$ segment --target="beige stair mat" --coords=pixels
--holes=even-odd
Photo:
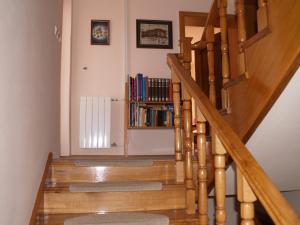
[[[162,183],[160,182],[147,182],[133,181],[129,181],[127,182],[109,182],[89,183],[85,183],[71,184],[69,187],[70,192],[127,192],[132,191],[130,192],[139,191],[157,191],[162,190]]]
[[[119,160],[75,160],[74,162],[76,166],[102,166],[121,167],[149,167],[153,165],[153,160],[130,160],[123,159]]]
[[[169,219],[167,216],[161,215],[142,213],[112,213],[108,214],[99,214],[95,215],[85,216],[69,219],[64,222],[64,225],[169,225]]]

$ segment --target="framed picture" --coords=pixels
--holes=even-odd
[[[137,44],[137,48],[149,48],[168,49],[172,49],[173,47],[172,21],[152,20],[136,20]]]
[[[91,23],[91,44],[94,45],[109,45],[110,43],[110,21],[108,20],[92,20]]]

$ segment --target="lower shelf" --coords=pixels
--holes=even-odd
[[[175,127],[169,126],[160,126],[150,127],[145,126],[141,127],[128,127],[128,129],[172,129]]]

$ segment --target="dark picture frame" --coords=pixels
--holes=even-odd
[[[136,42],[137,48],[147,48],[168,49],[173,49],[173,40],[172,21],[158,20],[151,20],[139,19],[137,20],[136,21]]]
[[[91,20],[91,45],[109,45],[110,43],[110,21],[108,20]]]

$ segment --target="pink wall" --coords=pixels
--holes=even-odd
[[[124,150],[123,126],[124,108],[124,85],[125,81],[124,58],[124,49],[125,45],[124,38],[124,0],[88,0],[73,0],[72,32],[71,93],[71,154],[75,155],[92,154],[123,154]],[[112,124],[111,141],[116,143],[117,147],[112,148],[108,150],[101,149],[87,150],[80,149],[79,144],[79,105],[80,96],[107,96],[119,99],[122,101],[112,103]],[[110,45],[90,45],[90,39],[91,19],[106,20],[110,20],[110,26],[111,32],[110,41]],[[87,70],[82,69],[87,66]]]
[[[114,119],[112,122],[112,141],[116,142],[119,147],[108,150],[80,150],[79,145],[79,97],[82,95],[99,95],[108,96],[124,100],[124,84],[127,74],[135,75],[138,71],[153,77],[170,77],[170,72],[166,62],[166,55],[170,52],[178,52],[179,22],[178,11],[208,11],[212,1],[184,0],[155,0],[151,1],[141,0],[117,0],[113,1],[107,0],[73,0],[72,39],[71,94],[71,154],[123,154],[124,146],[124,101],[113,104],[112,115]],[[145,19],[168,20],[173,21],[173,32],[174,50],[146,49],[136,48],[136,19]],[[129,154],[173,154],[173,130],[134,130],[128,132]],[[89,38],[90,30],[90,19],[109,19],[111,22],[111,46],[91,46]],[[86,71],[81,68],[88,67]],[[65,139],[62,141],[69,141]]]
[[[154,0],[150,1],[144,0],[128,0],[128,69],[129,73],[134,75],[139,72],[141,72],[151,77],[155,77],[170,78],[170,70],[167,65],[166,60],[167,54],[171,52],[179,52],[178,39],[179,41],[179,11],[200,11],[205,12],[209,10],[212,1],[184,0]],[[136,48],[136,19],[170,20],[173,22],[173,43],[174,49],[148,49]],[[173,130],[131,130],[128,132],[129,154],[174,154],[174,145]]]
[[[72,0],[63,0],[63,9],[62,28],[63,32],[62,35],[61,58],[61,76],[60,99],[61,103],[60,114],[60,144],[61,156],[66,156],[70,155],[70,148],[71,150],[70,141],[70,100],[71,78],[71,36],[72,28],[71,30],[72,24]]]
[[[0,24],[1,29],[0,42],[0,100],[1,104],[0,117],[0,178],[1,182],[0,195],[0,225],[21,225],[28,224],[43,171],[45,162],[49,151],[54,151],[57,156],[59,152],[59,118],[60,56],[60,44],[54,34],[55,24],[61,30],[62,1],[58,0],[45,1],[27,0],[5,0],[1,2],[0,13],[1,17]]]

